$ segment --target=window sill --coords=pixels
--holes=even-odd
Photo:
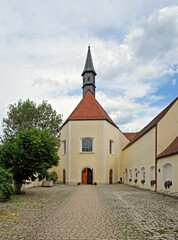
[[[95,154],[95,152],[78,152],[81,154]]]

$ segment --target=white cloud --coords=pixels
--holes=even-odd
[[[92,54],[97,75],[96,81],[97,89],[97,98],[101,104],[108,112],[121,129],[137,131],[159,111],[160,107],[151,107],[147,101],[153,104],[160,100],[162,96],[154,96],[159,86],[165,82],[167,74],[172,75],[178,71],[178,58],[176,52],[178,52],[178,7],[169,5],[176,1],[157,1],[153,3],[147,2],[147,9],[144,1],[139,0],[134,4],[130,1],[113,0],[71,1],[52,0],[32,1],[2,1],[0,12],[0,78],[1,85],[0,104],[0,120],[6,114],[8,104],[17,102],[20,98],[24,99],[29,98],[39,103],[43,99],[47,99],[59,113],[63,114],[65,120],[81,98],[82,92],[81,88],[82,80],[81,76],[86,56],[87,44],[91,43]],[[140,101],[143,97],[144,101]]]
[[[176,79],[174,79],[173,78],[172,83],[173,86],[176,85]]]

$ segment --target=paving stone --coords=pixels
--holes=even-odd
[[[9,239],[28,240],[73,240],[77,239],[82,240],[114,240],[119,239],[155,240],[166,239],[171,240],[178,239],[178,200],[148,191],[136,188],[130,187],[126,185],[120,184],[116,185],[95,186],[87,185],[76,186],[56,185],[50,189],[40,187],[26,190],[26,194],[20,196],[16,196],[14,202],[4,203],[0,203],[0,209],[5,215],[0,216],[0,239],[5,240]]]

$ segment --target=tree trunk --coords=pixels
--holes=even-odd
[[[15,189],[15,194],[22,194],[21,188],[22,186],[22,182],[17,180],[15,180],[14,183],[14,189],[15,187],[14,191]]]

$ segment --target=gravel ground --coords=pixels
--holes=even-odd
[[[26,193],[15,197],[6,203],[0,203],[0,240],[12,239],[23,240],[39,240],[78,239],[95,239],[99,240],[114,239],[153,239],[162,240],[166,239],[171,240],[178,239],[178,200],[148,191],[121,184],[116,185],[94,186],[70,186],[58,184],[51,188],[44,188],[40,187],[26,190]]]

